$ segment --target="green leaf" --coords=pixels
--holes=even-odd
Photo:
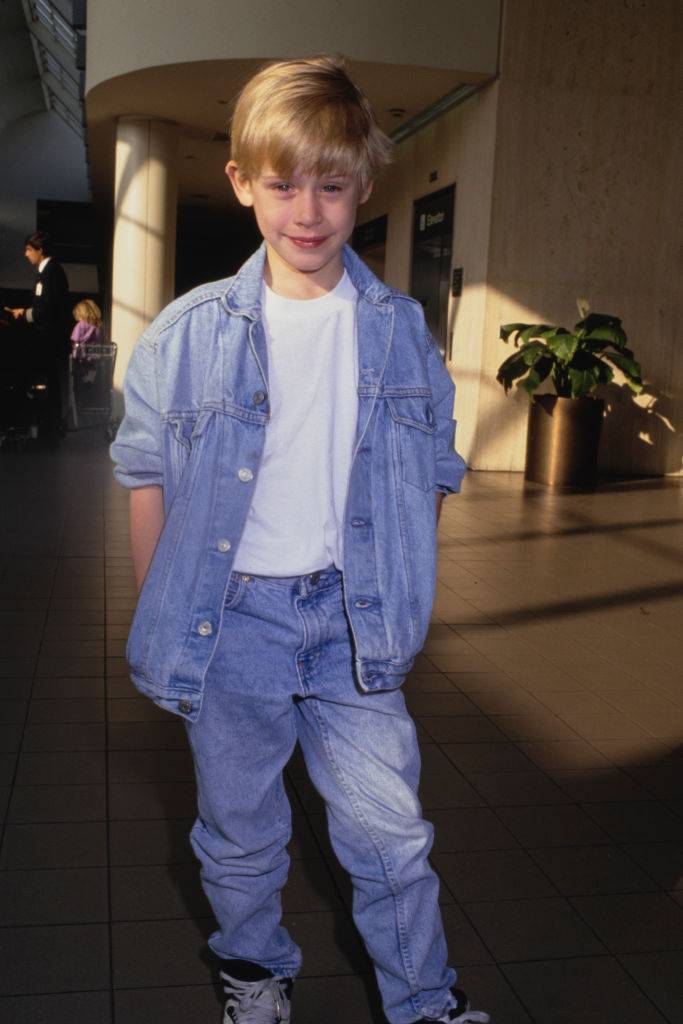
[[[527,376],[524,380],[519,381],[518,387],[526,391],[530,398],[540,385],[549,375],[553,366],[553,360],[547,356],[538,360]]]
[[[641,366],[636,360],[621,353],[609,352],[605,354],[605,358],[610,360],[614,365],[618,367],[625,376],[627,384],[635,394],[640,394],[643,388]]]
[[[559,329],[547,339],[547,344],[552,353],[561,361],[565,363],[569,363],[576,353],[578,342],[578,338],[573,334],[563,329]]]
[[[570,397],[577,398],[589,395],[595,390],[599,381],[599,370],[595,365],[583,368],[569,368],[568,373],[570,383],[571,393]]]
[[[600,384],[608,384],[613,380],[614,374],[611,367],[607,363],[600,360],[597,368]]]
[[[541,324],[526,325],[528,326],[520,334],[518,340],[519,344],[525,344],[534,339],[544,339],[555,332],[556,328],[549,325]]]
[[[516,351],[502,363],[498,370],[496,380],[503,386],[506,393],[508,392],[516,379],[525,375],[528,370],[528,365],[525,361],[523,352]]]
[[[627,340],[626,334],[620,326],[610,325],[606,325],[593,328],[587,333],[584,340],[588,342],[602,341],[614,345],[617,349],[622,349],[626,346]]]
[[[529,366],[533,366],[547,351],[545,344],[537,341],[533,341],[519,348],[519,354],[523,356],[525,363]]]
[[[500,327],[500,339],[507,342],[511,335],[527,328],[530,325],[523,323],[511,323]]]
[[[589,335],[596,329],[610,326],[617,327],[621,327],[621,319],[612,315],[595,313],[591,313],[575,325],[575,329],[582,329]]]

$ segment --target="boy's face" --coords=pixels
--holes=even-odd
[[[372,185],[362,193],[355,178],[342,175],[318,177],[297,171],[290,179],[281,177],[267,164],[257,178],[248,179],[242,177],[234,161],[230,161],[225,169],[240,203],[254,208],[256,219],[267,246],[266,282],[277,292],[291,298],[311,298],[330,290],[338,283],[343,271],[342,248],[354,229],[357,207],[369,197]]]

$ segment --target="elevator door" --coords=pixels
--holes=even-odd
[[[411,295],[423,304],[426,320],[444,358],[446,354],[449,286],[451,272],[454,204],[454,185],[414,202],[413,241],[411,280]]]
[[[384,280],[386,253],[387,221],[387,215],[383,215],[356,227],[353,234],[352,244],[354,249],[372,271],[380,280]]]

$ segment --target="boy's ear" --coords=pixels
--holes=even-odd
[[[372,180],[367,185],[364,190],[362,190],[359,196],[358,204],[361,205],[365,203],[369,198],[372,192],[374,183]]]
[[[243,206],[248,207],[253,206],[253,198],[250,180],[243,176],[234,160],[230,160],[226,165],[225,172],[230,182],[238,200]]]

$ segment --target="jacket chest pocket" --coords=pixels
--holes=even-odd
[[[428,396],[403,396],[386,398],[392,420],[392,426],[397,438],[402,477],[404,481],[423,490],[431,490],[435,485],[435,441],[436,421]]]

